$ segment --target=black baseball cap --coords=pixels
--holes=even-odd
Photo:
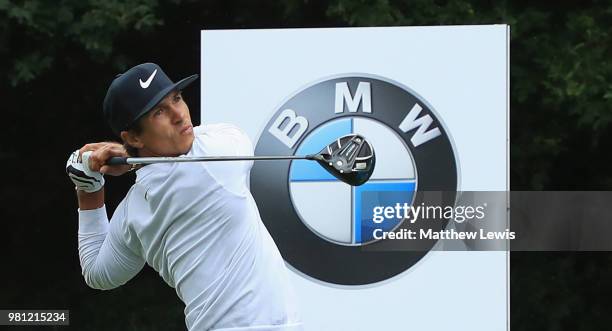
[[[155,107],[161,100],[171,92],[175,90],[181,90],[187,86],[198,78],[197,74],[192,75],[181,80],[176,83],[172,82],[159,65],[152,63],[144,63],[133,67],[115,78],[109,87],[103,105],[104,116],[114,132],[119,136],[121,131],[125,131],[140,118]]]

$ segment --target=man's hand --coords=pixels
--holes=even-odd
[[[66,171],[69,177],[76,187],[78,191],[83,191],[89,193],[100,191],[103,188],[105,181],[102,174],[98,172],[90,173],[86,173],[83,165],[80,159],[80,151],[76,149],[69,157],[66,164]]]
[[[109,166],[105,164],[108,159],[115,156],[126,157],[129,155],[121,144],[113,142],[102,142],[84,145],[84,146],[70,155],[66,164],[66,172],[77,188],[79,190],[90,193],[99,191],[104,185],[105,182],[102,174],[109,174],[115,176],[121,175],[131,170],[131,165],[125,165]],[[83,164],[83,154],[88,152],[90,155],[86,158],[87,164]]]
[[[129,156],[126,150],[121,144],[113,142],[102,142],[100,143],[95,143],[84,145],[79,151],[81,156],[82,155],[87,152],[91,152],[87,159],[88,170],[92,172],[97,172],[114,176],[119,176],[124,174],[132,169],[131,165],[117,165],[113,166],[105,165],[106,161],[112,157],[127,157]]]

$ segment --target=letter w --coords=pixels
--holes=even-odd
[[[426,115],[421,117],[417,119],[417,116],[421,113],[422,107],[417,103],[416,103],[400,124],[399,128],[405,133],[413,129],[418,128],[414,135],[411,137],[411,141],[414,147],[416,147],[436,137],[441,135],[440,130],[436,127],[432,128],[431,130],[427,131],[429,127],[433,122],[433,120],[430,115]]]

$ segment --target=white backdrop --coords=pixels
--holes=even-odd
[[[460,191],[508,191],[508,49],[509,29],[507,25],[482,26],[404,27],[315,29],[231,30],[202,30],[201,73],[202,123],[229,122],[237,124],[247,132],[255,143],[272,115],[287,97],[311,83],[333,75],[349,73],[365,73],[386,77],[409,87],[425,99],[441,118],[453,139],[459,165]],[[291,276],[296,289],[306,329],[311,331],[338,330],[506,330],[508,321],[508,252],[431,252],[414,266],[398,276],[381,283],[358,287],[332,286],[310,280],[295,272]]]

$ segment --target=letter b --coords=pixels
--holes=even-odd
[[[267,131],[278,139],[289,148],[292,148],[306,130],[308,126],[308,122],[307,119],[301,116],[297,116],[293,110],[289,109],[285,109],[276,119]],[[292,130],[297,126],[297,129],[291,134]],[[288,123],[281,128],[281,127],[284,122]]]

